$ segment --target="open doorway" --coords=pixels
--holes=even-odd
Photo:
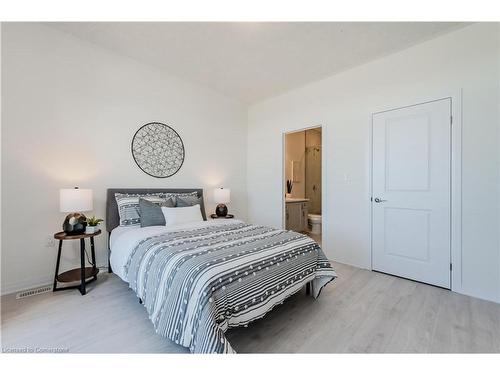
[[[284,228],[307,234],[321,245],[322,241],[322,162],[322,128],[319,126],[286,133],[284,135],[283,176],[284,196]]]

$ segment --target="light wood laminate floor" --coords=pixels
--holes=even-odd
[[[324,289],[319,299],[315,300],[302,291],[291,297],[264,317],[245,328],[232,329],[226,334],[235,350],[242,353],[290,353],[395,352],[500,352],[500,305],[454,293],[443,289],[353,267],[334,263],[339,278]],[[83,297],[75,290],[50,293],[18,300],[12,295],[2,297],[1,316],[2,348],[59,348],[74,352],[139,352],[184,353],[188,351],[155,334],[145,310],[129,287],[115,275],[99,274],[99,280],[89,286],[89,293]]]

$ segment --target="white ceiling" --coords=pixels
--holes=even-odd
[[[462,23],[440,23],[436,22],[420,23],[334,23],[187,23],[141,23],[86,22],[82,23],[49,23],[49,25],[119,53],[162,69],[170,74],[207,87],[248,104],[256,102],[411,46],[466,25]]]

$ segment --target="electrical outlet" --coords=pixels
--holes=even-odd
[[[46,237],[45,246],[46,247],[51,248],[55,247],[56,243],[54,238],[52,237]]]
[[[344,176],[344,181],[346,184],[350,184],[351,182],[351,178],[349,174],[345,173]]]

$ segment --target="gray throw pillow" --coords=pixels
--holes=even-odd
[[[174,197],[168,197],[162,202],[160,204],[161,207],[175,207],[175,202],[173,198]]]
[[[202,198],[201,197],[193,196],[180,196],[176,197],[176,207],[186,207],[193,206],[197,204],[201,205]]]
[[[119,213],[120,221],[120,226],[140,226],[140,218],[139,199],[142,198],[151,202],[159,204],[165,201],[166,198],[164,193],[142,194],[131,194],[115,193],[115,197],[117,204]]]
[[[191,192],[185,193],[166,193],[165,197],[167,198],[171,198],[175,204],[178,198],[191,197],[198,197],[198,193],[195,191]]]
[[[151,202],[145,199],[141,198],[139,200],[140,221],[141,227],[158,226],[166,226],[165,218],[162,212],[160,204]],[[173,202],[170,198],[161,203],[162,206],[173,207]]]

